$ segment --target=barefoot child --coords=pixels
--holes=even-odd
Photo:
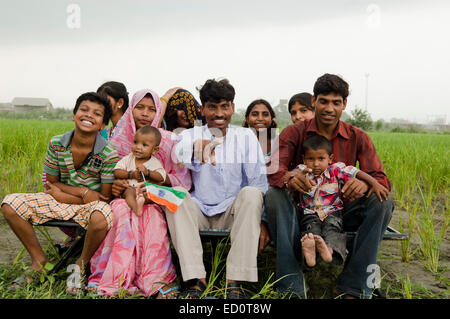
[[[145,199],[144,195],[140,189],[138,183],[143,181],[142,174],[145,176],[146,181],[156,184],[164,182],[166,178],[166,173],[160,161],[156,158],[152,156],[158,152],[161,139],[161,134],[157,128],[147,125],[137,130],[135,135],[131,153],[120,160],[117,164],[114,170],[114,175],[116,179],[127,179],[129,183],[129,187],[124,192],[124,196],[128,205],[134,212],[137,216],[141,216]]]
[[[304,164],[300,164],[297,168],[306,173],[307,177],[316,184],[311,191],[302,195],[300,205],[304,214],[300,223],[302,251],[308,266],[313,267],[316,262],[316,248],[324,262],[330,263],[335,256],[335,262],[339,264],[343,262],[346,256],[346,235],[343,231],[343,224],[341,211],[343,207],[341,188],[348,180],[355,177],[369,184],[368,196],[374,192],[382,202],[382,196],[387,200],[388,190],[368,174],[352,166],[345,166],[343,162],[333,163],[332,143],[324,137],[319,135],[315,135],[306,139],[303,145],[304,154],[303,159]]]

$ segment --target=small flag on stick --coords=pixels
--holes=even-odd
[[[175,190],[169,187],[158,185],[145,182],[146,190],[147,195],[149,199],[158,204],[166,206],[172,213],[175,213],[182,202],[186,195],[184,192]]]

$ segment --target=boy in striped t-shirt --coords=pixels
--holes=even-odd
[[[76,262],[82,272],[92,256],[105,237],[112,224],[112,218],[111,209],[107,202],[111,199],[112,184],[114,180],[113,171],[118,159],[117,153],[113,146],[109,143],[99,134],[99,130],[103,129],[109,121],[112,112],[110,102],[104,97],[92,91],[81,95],[77,100],[73,112],[74,130],[51,138],[47,150],[44,163],[44,170],[47,176],[47,183],[45,193],[26,194],[12,194],[5,196],[1,204],[4,216],[11,228],[24,245],[30,255],[32,262],[30,271],[13,281],[12,289],[16,289],[26,282],[31,282],[36,272],[41,272],[43,268],[51,267],[39,243],[32,226],[44,223],[52,219],[65,220],[71,219],[87,229],[86,237],[81,255]],[[73,288],[68,288],[68,293],[74,293]]]

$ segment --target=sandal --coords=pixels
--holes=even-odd
[[[177,299],[177,295],[178,297],[180,287],[177,285],[175,285],[171,287],[164,291],[163,288],[160,288],[159,290],[159,294],[157,297],[157,299]],[[165,286],[168,287],[168,285]]]
[[[92,297],[97,297],[102,295],[98,292],[98,287],[97,285],[92,283],[88,283],[88,284],[85,288],[86,295]]]
[[[85,293],[86,289],[87,278],[78,270],[79,271],[74,271],[66,280],[67,284],[66,293],[73,296],[78,296]]]
[[[14,292],[18,290],[22,289],[26,286],[29,285],[38,280],[40,280],[41,276],[45,274],[53,269],[54,265],[48,262],[42,268],[42,272],[29,268],[20,276],[13,280],[9,289],[10,292]]]
[[[78,287],[67,287],[66,289],[66,293],[70,295],[75,296],[84,295],[84,294],[86,290],[85,289],[86,287],[84,283],[80,283],[80,286]]]
[[[40,278],[41,274],[40,272],[33,270],[28,270],[30,271],[25,271],[22,275],[18,277],[13,280],[9,289],[10,292],[14,292],[22,289],[28,285],[32,284],[34,282]]]
[[[376,288],[373,293],[372,296],[373,299],[387,299],[386,295],[382,292],[380,288]]]
[[[245,293],[242,288],[240,284],[236,282],[232,282],[227,284],[227,290],[226,299],[246,299],[246,297]]]
[[[191,287],[187,289],[182,293],[181,298],[186,299],[201,299],[202,296],[206,289],[206,287],[203,283],[203,282],[197,279],[197,281]],[[198,286],[200,288],[194,288],[194,286]]]
[[[358,299],[358,298],[354,296],[347,293],[342,292],[335,288],[334,290],[333,288],[334,299]]]

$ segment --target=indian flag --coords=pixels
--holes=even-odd
[[[146,190],[148,198],[154,202],[158,204],[166,206],[172,213],[175,213],[182,202],[186,195],[184,192],[175,190],[169,187],[153,184],[145,182]]]

